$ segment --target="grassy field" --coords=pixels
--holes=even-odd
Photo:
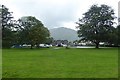
[[[28,49],[3,49],[3,69],[2,74],[3,78],[117,78],[118,76],[118,52],[117,48],[103,49],[65,49],[63,48],[59,49],[55,49],[49,48],[47,49],[32,49],[34,50]]]

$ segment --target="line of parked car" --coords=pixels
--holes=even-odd
[[[53,46],[60,47],[66,47],[68,45],[64,44],[58,44],[54,45],[50,44],[51,45],[45,44],[39,44],[39,47],[42,48],[48,48]],[[12,48],[28,48],[32,46],[28,44],[24,44],[22,45],[13,45]],[[36,48],[36,45],[35,46]]]

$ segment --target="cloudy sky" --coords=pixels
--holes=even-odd
[[[75,29],[76,24],[74,23],[79,19],[77,18],[82,18],[82,14],[86,12],[90,7],[91,5],[96,4],[105,4],[110,6],[114,9],[116,14],[114,15],[118,16],[118,4],[119,0],[0,0],[0,4],[4,5],[8,8],[10,9],[8,10],[13,12],[13,15],[16,20],[17,19],[23,16],[34,16],[41,21],[42,21],[42,22],[47,28],[52,29],[50,28],[63,27],[67,27],[73,29]]]

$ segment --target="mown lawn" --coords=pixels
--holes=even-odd
[[[2,65],[3,69],[2,74],[3,78],[117,78],[118,76],[118,52],[117,48],[101,49],[65,49],[63,48],[59,49],[55,49],[49,48],[47,49],[32,49],[34,50],[28,49],[3,49],[3,52],[2,57],[3,63]]]

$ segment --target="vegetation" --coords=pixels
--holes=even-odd
[[[88,42],[88,40],[96,44],[96,48],[99,48],[99,43],[102,42],[109,42],[109,39],[112,37],[114,37],[114,33],[116,36],[117,34],[115,34],[115,29],[113,26],[114,22],[113,21],[115,18],[114,14],[115,14],[113,9],[110,7],[106,5],[100,5],[102,6],[94,5],[85,13],[84,12],[84,17],[82,19],[78,19],[80,20],[76,23],[80,26],[77,27],[79,28],[78,32],[78,36],[83,38],[83,40],[87,40]]]
[[[41,49],[3,49],[3,70],[2,74],[3,78],[117,78],[118,76],[118,49],[116,48],[110,48],[102,49],[104,48],[98,49],[67,49],[63,48],[59,49],[47,48],[48,49],[43,48]]]
[[[31,48],[36,45],[37,45],[37,48],[40,43],[45,43],[47,40],[47,43],[50,39],[49,35],[50,36],[49,30],[43,25],[41,21],[40,21],[34,17],[30,16],[27,16],[23,17],[17,21],[18,20],[12,20],[13,17],[12,16],[11,12],[9,12],[8,8],[6,8],[3,4],[1,8],[0,6],[0,14],[2,17],[2,24],[1,22],[2,28],[2,47],[5,48],[9,48],[13,45],[31,44]]]
[[[12,18],[12,14],[13,13],[9,12],[8,8],[6,8],[3,4],[0,9],[0,15],[2,19],[2,23],[1,21],[0,25],[2,25],[2,29],[1,27],[2,31],[2,47],[9,48],[11,46],[13,34],[12,35],[12,30],[11,30],[13,26],[12,20],[13,16]]]
[[[0,8],[0,14],[2,21],[0,25],[2,25],[1,31],[2,35],[2,48],[10,48],[12,49],[2,49],[2,70],[3,68],[2,73],[3,78],[118,78],[118,49],[116,48],[111,48],[89,49],[72,49],[67,46],[66,48],[60,48],[62,47],[57,48],[51,47],[53,48],[47,48],[33,49],[32,48],[36,46],[38,48],[40,43],[45,43],[49,44],[53,42],[54,39],[50,36],[49,30],[45,27],[43,23],[36,18],[32,16],[26,16],[22,17],[18,20],[13,20],[12,14],[3,4]],[[96,44],[96,48],[99,48],[99,43],[102,42],[106,42],[112,45],[112,44],[116,45],[120,45],[120,41],[118,36],[120,35],[118,31],[120,30],[120,26],[117,26],[117,28],[113,27],[114,22],[112,21],[115,19],[114,14],[114,10],[110,7],[106,5],[96,6],[98,5],[93,5],[84,15],[84,17],[77,22],[78,26],[78,36],[83,38],[83,40],[90,41],[91,41]],[[18,48],[20,49],[12,48],[11,47],[11,46],[16,45],[22,45],[25,44],[29,44],[31,45],[31,49],[25,48]],[[74,43],[80,42],[76,40]],[[67,35],[70,32],[66,32]]]
[[[18,40],[20,40],[20,44],[31,44],[31,49],[34,45],[38,45],[36,46],[38,47],[40,43],[44,43],[47,39],[48,37],[49,39],[50,34],[48,29],[45,27],[44,26],[39,20],[34,17],[30,16],[25,16],[27,17],[23,17],[17,21],[19,21],[19,27],[20,27],[18,32],[19,34],[18,35],[20,39]],[[22,38],[25,37],[24,39]]]
[[[39,44],[44,43],[51,44],[54,39],[50,37],[50,33],[48,29],[43,25],[43,23],[34,17],[32,16],[25,16],[21,18],[18,20],[13,20],[12,12],[9,12],[9,9],[7,8],[3,5],[1,5],[0,10],[0,15],[2,19],[1,26],[2,24],[2,47],[5,48],[9,48],[13,45],[17,45],[30,44],[32,49],[36,44],[36,48],[37,46],[38,48]],[[119,37],[119,24],[116,29],[113,25],[114,24],[113,20],[115,19],[114,13],[115,14],[113,9],[110,7],[106,5],[100,5],[102,6],[94,5],[85,13],[84,12],[84,17],[77,22],[78,26],[78,36],[83,39],[81,40],[89,41],[93,42],[96,46],[96,48],[99,48],[99,44],[100,42],[104,42],[111,45],[118,46],[119,46],[120,42],[118,41],[120,41],[118,35]],[[71,36],[75,38],[75,36],[71,35]],[[59,34],[61,32],[60,30]],[[65,35],[60,35],[63,36]],[[69,35],[68,37],[70,37]],[[58,35],[57,36],[58,38]]]
[[[120,25],[118,25],[117,28],[117,41],[115,41],[119,44],[117,45],[120,45]]]

